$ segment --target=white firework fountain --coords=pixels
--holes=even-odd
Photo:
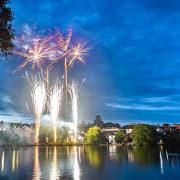
[[[61,105],[62,93],[63,89],[62,87],[62,83],[57,81],[54,85],[54,86],[51,87],[50,92],[50,104],[49,109],[52,121],[53,121],[53,125],[54,139],[55,144],[57,141],[57,122],[60,110]]]
[[[74,80],[70,85],[69,83],[69,88],[68,88],[70,96],[71,105],[72,109],[72,115],[73,123],[74,137],[75,137],[74,139],[76,143],[77,141],[77,132],[78,126],[77,128],[78,122],[78,113],[79,99],[79,95],[78,82],[74,82]]]
[[[39,134],[40,126],[42,115],[44,111],[46,102],[46,85],[44,81],[40,76],[35,76],[30,79],[30,93],[32,100],[33,109],[34,113],[35,125],[35,138],[34,143],[39,143]]]

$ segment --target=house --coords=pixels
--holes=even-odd
[[[163,132],[166,133],[171,131],[171,127],[170,124],[163,124]]]
[[[0,123],[0,131],[5,131],[6,129],[5,123],[2,121]]]
[[[115,142],[115,136],[118,131],[120,131],[121,127],[119,124],[111,123],[104,123],[102,126],[102,132],[105,133],[108,139],[108,142],[114,144]]]
[[[159,133],[163,133],[163,127],[158,124],[156,127],[156,131]]]
[[[129,124],[131,125],[126,125],[121,128],[121,130],[124,130],[126,134],[128,134],[132,133],[132,131],[135,125],[133,124]]]
[[[180,124],[175,124],[172,126],[175,130],[180,131]]]
[[[171,128],[174,133],[179,137],[180,137],[180,124],[174,124]]]

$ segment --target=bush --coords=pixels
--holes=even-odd
[[[138,125],[134,127],[133,132],[133,144],[136,145],[151,145],[155,144],[155,140],[156,132],[155,128],[149,125]]]
[[[125,133],[122,131],[118,131],[115,136],[115,139],[116,143],[122,143],[123,140],[125,136]]]
[[[96,126],[89,128],[85,135],[85,143],[90,144],[96,145],[97,144],[102,144],[107,143],[107,139],[104,133],[102,133],[100,128]]]

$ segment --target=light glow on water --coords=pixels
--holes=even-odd
[[[41,178],[40,174],[41,176],[40,171],[39,154],[39,148],[37,145],[34,149],[34,168],[33,175],[32,179],[35,180],[40,180],[40,176]]]
[[[13,150],[12,159],[12,172],[14,172],[15,168],[15,162],[16,156],[16,152],[17,151]]]
[[[163,163],[162,152],[160,150],[160,165],[161,173],[164,174],[164,168]]]
[[[178,150],[176,153],[173,153],[169,149],[168,152],[156,149],[151,149],[135,148],[129,147],[124,148],[112,146],[106,147],[92,147],[88,146],[80,147],[74,146],[60,147],[56,146],[46,147],[37,146],[33,147],[24,147],[19,149],[10,147],[11,148],[0,149],[0,164],[1,168],[0,175],[0,179],[6,176],[8,180],[9,179],[15,179],[23,174],[25,179],[31,179],[35,180],[46,179],[54,180],[59,179],[71,179],[76,180],[85,179],[89,179],[93,178],[92,173],[98,180],[109,179],[116,179],[121,176],[123,180],[127,178],[127,173],[130,178],[137,177],[135,178],[142,177],[142,172],[146,172],[146,179],[151,180],[152,174],[158,178],[166,180],[170,179],[178,179],[180,174],[179,170],[180,166],[180,154]],[[114,173],[109,172],[113,169]],[[167,158],[167,153],[168,155],[168,161]]]
[[[50,180],[58,180],[60,176],[60,172],[57,166],[57,147],[55,147],[57,146],[53,147],[53,155],[52,164],[52,168],[50,172]]]
[[[74,168],[73,172],[73,176],[74,180],[80,180],[80,169],[78,160],[79,154],[79,152],[77,148],[79,147],[74,147],[74,154],[75,152],[74,157],[74,165],[73,170]]]
[[[1,166],[1,171],[4,172],[4,149],[2,153]]]

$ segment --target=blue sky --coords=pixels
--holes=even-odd
[[[100,114],[105,121],[115,121],[121,123],[139,122],[156,123],[168,122],[173,123],[180,123],[180,1],[176,0],[125,0],[104,0],[100,1],[92,0],[78,0],[74,1],[62,0],[12,0],[10,5],[13,9],[15,18],[13,25],[17,35],[20,34],[23,28],[37,26],[40,30],[60,28],[64,33],[69,27],[73,29],[75,39],[94,44],[94,48],[89,52],[85,65],[75,64],[70,74],[71,78],[81,81],[84,77],[86,81],[81,91],[80,119],[86,121],[92,121],[96,114]],[[18,63],[17,59],[1,62],[0,83],[1,81],[0,94],[1,98],[0,109],[1,116],[14,114],[24,117],[30,117],[26,109],[25,104],[27,93],[27,84],[22,78],[24,71],[14,74],[11,73]],[[55,68],[59,76],[62,72],[62,67]]]

